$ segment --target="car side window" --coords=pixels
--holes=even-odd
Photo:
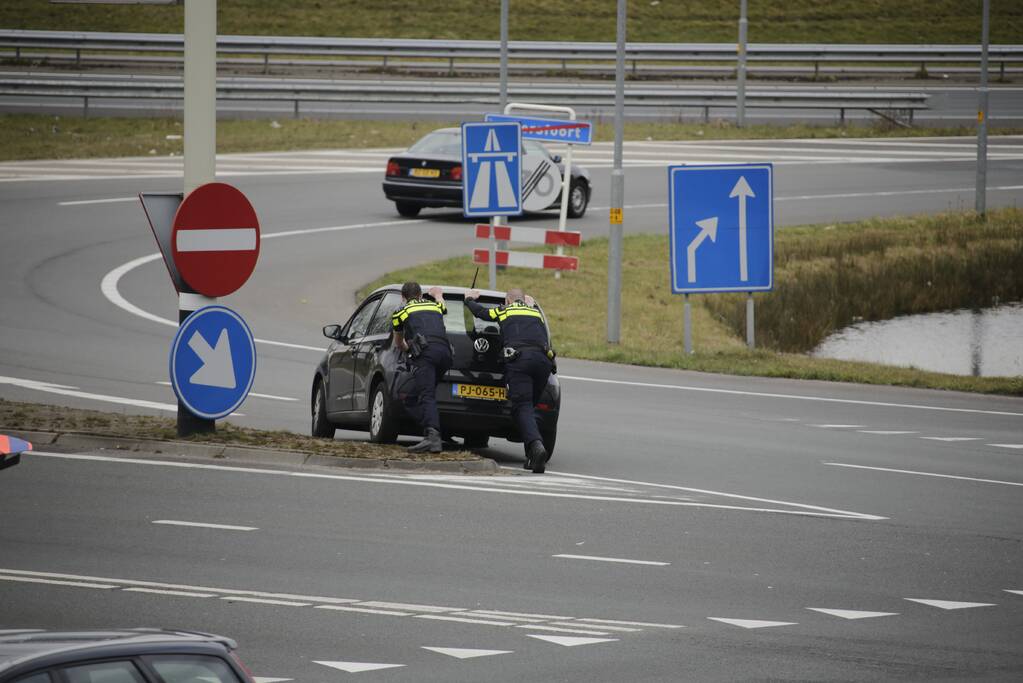
[[[68,683],[145,683],[145,679],[132,661],[110,661],[100,663],[69,667],[62,670]]]
[[[369,301],[360,308],[351,320],[346,332],[347,337],[352,340],[365,336],[367,330],[372,316],[376,309],[381,298],[377,297]]]
[[[145,657],[145,661],[156,671],[165,683],[239,683],[239,679],[226,662],[217,657],[196,655],[160,655]]]
[[[401,297],[400,293],[391,291],[385,294],[378,309],[372,320],[366,333],[367,336],[371,336],[385,334],[390,334],[392,328],[391,319],[392,314],[401,306]]]
[[[53,683],[50,674],[46,672],[41,672],[17,679],[17,680],[12,683]]]

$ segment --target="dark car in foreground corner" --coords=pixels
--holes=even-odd
[[[429,133],[415,143],[406,152],[389,158],[383,183],[384,197],[394,202],[399,215],[410,217],[417,216],[422,208],[463,207],[463,184],[461,158],[461,128],[444,128]],[[539,211],[559,207],[561,202],[561,180],[564,169],[560,156],[554,156],[538,141],[524,138],[522,165],[523,205],[525,211]],[[584,216],[592,192],[589,171],[573,163],[567,213],[568,217],[577,218]]]
[[[345,323],[325,326],[323,334],[332,340],[314,373],[311,388],[312,435],[332,439],[337,428],[368,431],[371,442],[392,444],[400,434],[421,435],[421,429],[406,412],[401,401],[409,375],[405,365],[406,358],[392,345],[391,314],[401,306],[400,283],[381,287],[368,296]],[[506,395],[501,337],[497,324],[476,319],[464,304],[465,287],[442,287],[447,312],[445,323],[448,339],[454,350],[452,369],[441,379],[436,395],[444,438],[461,437],[466,448],[484,448],[492,436],[518,442],[522,440],[512,418]],[[557,375],[551,374],[536,411],[545,450],[552,455],[555,445],[561,396]],[[505,303],[505,292],[482,290],[479,303],[491,308]],[[422,285],[425,292],[432,285]]]
[[[0,631],[0,683],[253,683],[252,675],[235,655],[236,643],[228,638],[200,632],[139,628],[122,630],[61,632],[36,630]]]

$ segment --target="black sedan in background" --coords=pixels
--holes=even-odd
[[[422,435],[421,429],[405,411],[401,401],[411,387],[405,356],[392,345],[391,314],[401,306],[400,283],[379,288],[365,299],[345,323],[325,326],[323,334],[332,340],[313,375],[311,389],[311,429],[313,436],[332,439],[337,428],[368,431],[371,442],[394,443],[399,434]],[[444,437],[461,437],[466,448],[485,448],[491,436],[522,442],[506,399],[501,338],[497,324],[476,319],[464,304],[465,287],[442,287],[447,311],[445,323],[448,338],[454,350],[453,368],[440,381],[436,395]],[[560,385],[553,373],[536,409],[541,435],[548,454],[553,454],[560,406]],[[487,307],[503,305],[506,293],[483,290],[479,302]],[[422,285],[425,291],[432,285]]]
[[[461,128],[444,128],[429,133],[411,146],[407,151],[389,159],[383,184],[384,194],[388,200],[394,201],[399,215],[414,218],[424,207],[463,207],[463,186],[461,156]],[[564,167],[559,156],[552,156],[544,145],[534,140],[524,139],[523,144],[522,172],[523,204],[525,211],[532,212],[561,207],[561,179]],[[573,164],[567,215],[576,219],[584,215],[591,197],[591,185],[589,171]]]

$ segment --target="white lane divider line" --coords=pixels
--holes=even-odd
[[[8,576],[0,575],[0,580],[17,582],[54,585],[99,589],[115,589],[120,587],[116,585],[78,581],[48,579],[25,576]]]
[[[559,645],[566,647],[572,647],[591,644],[595,644],[611,642],[617,642],[619,639],[611,638],[589,638],[562,636],[554,636],[534,634],[527,634],[528,637]]]
[[[954,442],[977,441],[982,439],[979,437],[937,437],[923,436],[919,439],[946,442]]]
[[[394,616],[412,616],[412,613],[389,610],[348,606],[331,604],[315,605],[315,609],[324,609],[338,611]]]
[[[222,596],[218,599],[233,602],[241,602],[263,604],[279,606],[296,607],[308,607],[310,603],[273,599],[239,596]]]
[[[402,610],[431,613],[458,612],[463,612],[464,608],[403,603],[399,603],[378,601],[365,601],[358,603],[363,606],[376,608]]]
[[[505,627],[514,626],[514,623],[507,621],[503,621],[487,620],[472,618],[444,615],[434,614],[415,614],[414,618],[476,624]]]
[[[177,520],[153,520],[151,524],[204,528],[223,530],[246,531],[254,531],[259,529],[256,527],[209,523],[193,522]]]
[[[904,474],[959,480],[971,481],[981,483],[1015,486],[1023,486],[1023,482],[1017,482],[979,478],[965,476],[934,473],[882,467],[867,466],[833,462],[823,462],[824,465],[848,468]]]
[[[716,621],[746,629],[754,629],[793,625],[797,625],[797,622],[787,622],[741,619],[729,618],[707,617],[710,620]]]
[[[685,628],[685,625],[644,622],[612,620],[589,618],[583,618],[574,620],[578,622],[585,622],[600,625],[608,624],[613,625],[632,626],[658,628],[674,629]]]
[[[421,649],[460,659],[470,659],[479,657],[492,656],[502,654],[510,654],[515,651],[494,650],[459,648],[450,648],[430,646],[421,646]]]
[[[918,431],[898,430],[856,430],[862,433],[876,435],[905,435],[918,434]]]
[[[561,620],[570,619],[573,617],[565,616],[523,613],[492,610],[473,610],[478,614],[490,615],[499,618],[506,618],[512,620],[518,620],[525,617],[528,620]]]
[[[1001,444],[991,443],[993,444],[986,444],[991,447],[1003,448],[1019,450],[1023,449],[1023,444]]]
[[[519,624],[514,626],[516,628],[530,630],[536,630],[563,633],[569,633],[596,636],[606,636],[610,634],[605,631],[601,631],[594,629],[571,628],[533,624]]]
[[[80,391],[75,387],[70,387],[32,380],[0,376],[0,384],[6,384],[36,391],[92,400],[163,411],[177,411],[177,405],[98,394]]]
[[[863,427],[863,425],[851,424],[813,424],[808,426],[825,429],[858,429]]]
[[[903,598],[906,600],[945,610],[954,610],[992,606],[996,605],[993,603],[963,602],[931,599],[923,599]]]
[[[296,402],[300,400],[296,398],[273,395],[254,392],[249,392],[247,396],[252,397],[274,400],[289,402]],[[156,381],[155,384],[163,386],[172,386],[172,383],[168,381]]]
[[[1023,595],[1023,590],[1019,590],[1005,589],[1004,592],[1006,592],[1018,595]]]
[[[214,594],[191,591],[146,588],[140,587],[129,587],[121,589],[125,592],[133,592],[151,594],[185,597],[207,598],[218,597]]]
[[[594,629],[598,629],[609,632],[615,632],[628,633],[639,632],[643,629],[619,626],[612,626],[604,624],[598,626],[586,624],[574,621],[566,621],[564,622],[553,622],[553,626],[559,627],[576,628],[585,627]],[[540,628],[535,625],[531,628]]]
[[[900,613],[879,612],[839,609],[806,607],[806,609],[838,617],[843,619],[852,620],[890,616],[895,616]]]
[[[622,558],[618,558],[594,556],[567,554],[556,554],[551,557],[558,558],[571,559],[606,562],[656,566],[670,566],[669,562],[656,561],[636,560]]]
[[[354,673],[403,667],[407,665],[401,664],[369,663],[365,662],[326,661],[315,661],[313,663],[350,673]]]
[[[111,203],[138,201],[138,197],[121,197],[117,198],[110,198],[86,200],[63,201],[58,203],[59,206],[74,206]]]

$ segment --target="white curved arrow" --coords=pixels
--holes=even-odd
[[[702,244],[705,239],[709,237],[712,242],[716,242],[716,234],[718,223],[718,217],[711,217],[700,221],[696,221],[696,225],[700,227],[701,231],[690,243],[687,248],[687,276],[688,282],[693,283],[696,281],[696,261],[695,257],[697,248]]]

